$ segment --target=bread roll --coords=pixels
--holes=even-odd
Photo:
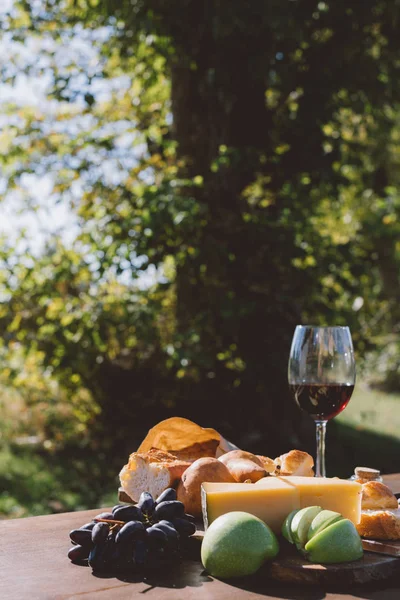
[[[151,428],[136,452],[144,453],[153,448],[173,454],[176,459],[193,461],[198,458],[207,456],[214,457],[221,440],[220,434],[212,428],[203,428],[190,420],[180,417],[172,417],[160,422],[152,428]]]
[[[388,486],[378,481],[371,481],[362,485],[361,519],[356,528],[361,536],[371,538],[382,540],[395,540],[400,539],[400,511],[398,501]]]
[[[220,482],[235,483],[235,480],[225,465],[217,459],[208,457],[197,459],[188,467],[183,474],[177,488],[177,499],[184,503],[186,512],[196,517],[201,517],[202,513],[201,506],[201,484],[204,482]]]
[[[362,509],[371,509],[375,510],[382,509],[398,509],[398,500],[388,486],[378,481],[371,481],[362,485],[362,501],[361,505]]]
[[[259,457],[249,452],[241,450],[235,450],[225,454],[218,459],[221,462],[226,465],[226,466],[236,482],[244,482],[246,481],[254,483],[267,475],[267,473]]]
[[[396,509],[378,510],[362,510],[360,523],[356,526],[359,534],[364,537],[382,540],[400,540],[400,508]]]
[[[136,452],[130,455],[128,464],[123,467],[119,475],[122,489],[132,501],[138,501],[141,493],[148,490],[156,499],[165,489],[176,485],[181,476],[192,463],[188,461],[177,460],[174,456],[168,453],[153,449],[145,453]]]
[[[313,469],[314,463],[312,456],[305,452],[298,450],[291,450],[291,451],[276,458],[274,461],[276,468],[274,474],[277,475],[285,475],[308,476],[313,477],[314,473]]]
[[[236,482],[242,483],[245,482],[249,482],[254,483],[265,477],[267,473],[263,466],[261,466],[250,460],[246,459],[234,459],[228,462],[226,466]]]
[[[268,457],[261,455],[256,455],[260,460],[264,468],[267,472],[269,474],[273,474],[276,469],[276,466],[274,460]]]
[[[243,450],[237,449],[238,450],[233,450],[219,457],[219,461],[226,465],[232,460],[243,459],[249,460],[261,467],[263,467],[263,464],[261,460],[258,456],[251,453]]]

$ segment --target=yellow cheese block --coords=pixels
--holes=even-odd
[[[350,519],[354,524],[358,524],[361,519],[361,509],[362,485],[356,482],[337,478],[302,477],[298,476],[289,476],[281,478],[297,488],[300,495],[300,508],[316,505],[326,509],[338,512],[345,518]]]
[[[227,483],[202,483],[202,502],[204,522],[206,527],[219,516],[225,513],[238,510],[248,512],[257,516],[267,523],[275,533],[279,533],[284,519],[292,510],[315,505],[338,512],[356,524],[360,523],[362,487],[358,482],[331,478],[301,477],[290,476],[286,477],[265,477],[255,484]]]
[[[238,483],[202,483],[202,505],[205,528],[218,517],[228,512],[235,511],[245,511],[257,516],[268,524],[274,532],[279,533],[283,521],[290,512],[299,507],[299,492],[296,487],[276,477],[268,477],[269,483],[268,487],[258,486],[254,484]]]

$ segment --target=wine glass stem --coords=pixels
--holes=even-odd
[[[325,443],[326,425],[327,421],[316,421],[316,477],[326,477],[325,460]]]

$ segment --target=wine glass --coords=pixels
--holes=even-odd
[[[351,397],[355,383],[355,364],[352,340],[350,331],[347,326],[322,327],[300,325],[296,327],[291,346],[288,369],[289,386],[299,407],[312,416],[316,425],[316,476],[326,477],[325,462],[325,443],[326,423],[341,412],[347,405]]]

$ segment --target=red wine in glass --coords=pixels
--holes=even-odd
[[[350,384],[293,384],[289,386],[296,402],[300,408],[312,416],[314,420],[327,421],[338,415],[347,405],[350,399],[354,389],[354,385]]]
[[[345,409],[351,397],[355,382],[355,364],[352,340],[349,328],[345,326],[324,327],[298,325],[295,330],[290,351],[288,370],[288,381],[295,400],[299,407],[306,412],[314,419],[316,427],[316,476],[325,476],[325,441],[326,423]]]

